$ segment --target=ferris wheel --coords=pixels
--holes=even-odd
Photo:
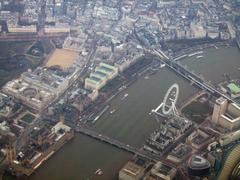
[[[153,113],[157,115],[164,116],[164,117],[172,115],[178,115],[177,108],[176,110],[176,105],[179,94],[179,88],[178,84],[175,83],[169,88],[164,97],[163,101],[157,108],[152,110],[152,114]]]

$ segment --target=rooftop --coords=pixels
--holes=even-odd
[[[96,74],[100,76],[105,78],[106,77],[108,76],[104,73],[99,71],[95,71],[95,75]]]
[[[193,155],[190,159],[189,162],[189,166],[194,169],[200,169],[210,167],[210,164],[207,159],[206,159],[202,157],[197,155]]]
[[[96,78],[101,80],[105,80],[107,77],[107,75],[103,73],[98,71],[99,72],[94,72],[90,74],[90,78]]]
[[[138,165],[131,161],[129,161],[122,169],[121,171],[133,177],[134,177],[136,176],[144,170],[144,167]]]
[[[102,80],[96,77],[89,77],[91,78],[86,78],[86,82],[87,81],[93,84],[99,84],[101,81]]]
[[[233,83],[231,83],[226,86],[229,88],[232,93],[236,94],[240,93],[240,88],[237,84]]]
[[[114,70],[104,66],[101,66],[100,65],[99,70],[103,70],[103,72],[110,73],[114,72],[112,71]]]
[[[162,178],[166,177],[166,178],[170,176],[170,177],[174,177],[176,173],[176,169],[175,169],[171,167],[166,165],[159,161],[160,162],[157,162],[154,166],[151,171],[151,174],[156,176],[158,177],[162,177]],[[162,176],[163,175],[165,176]]]

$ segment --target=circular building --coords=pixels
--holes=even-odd
[[[189,159],[188,164],[188,172],[190,176],[201,176],[199,177],[207,175],[210,173],[210,166],[211,168],[209,161],[206,159],[202,157],[197,155],[194,155]]]

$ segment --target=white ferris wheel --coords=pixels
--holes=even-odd
[[[177,101],[179,94],[179,88],[178,84],[175,83],[169,88],[165,95],[162,103],[156,108],[152,110],[152,112],[154,115],[158,115],[164,117],[168,117],[174,115],[174,116],[178,116],[178,112],[176,106]]]

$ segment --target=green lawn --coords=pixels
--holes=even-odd
[[[0,57],[8,57],[13,55],[14,54],[23,54],[33,42],[34,41],[27,41],[25,42],[0,42]]]

